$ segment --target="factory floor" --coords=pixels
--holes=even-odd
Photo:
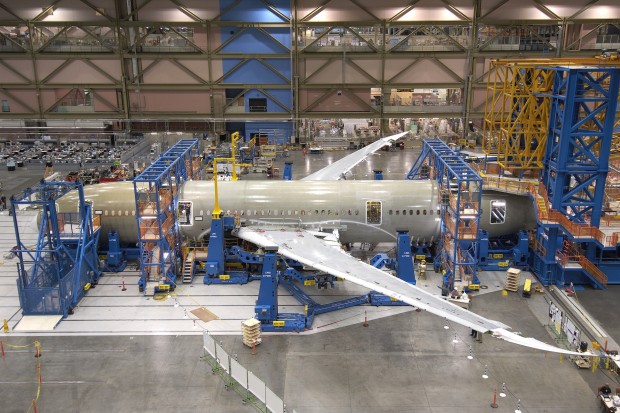
[[[408,311],[386,317],[372,319],[365,328],[360,317],[342,327],[314,334],[267,335],[254,352],[243,344],[239,334],[216,335],[216,339],[229,354],[236,355],[239,362],[267,384],[287,405],[287,412],[324,413],[408,412],[421,413],[464,412],[515,412],[582,413],[599,411],[595,388],[608,381],[613,390],[618,384],[618,377],[606,371],[579,370],[569,358],[533,350],[497,340],[485,334],[481,343],[469,336],[470,330],[425,312]],[[53,334],[0,333],[6,351],[0,370],[0,412],[26,412],[37,395],[39,379],[37,365],[40,361],[40,394],[37,401],[37,412],[256,412],[254,406],[243,404],[241,395],[226,388],[224,381],[202,359],[202,324],[195,330],[182,309],[192,300],[179,298],[180,308],[171,301],[153,308],[153,316],[131,319],[140,305],[152,300],[138,294],[133,273],[127,273],[129,299],[121,301],[121,274],[106,274],[86,305],[60,324]],[[472,311],[511,326],[513,330],[549,343],[553,342],[548,327],[546,296],[535,294],[528,300],[513,292],[505,297],[497,287],[501,279],[486,278],[490,292],[479,292],[473,299]],[[404,179],[419,150],[380,152],[354,168],[351,179],[373,179],[373,169],[383,168],[385,179]],[[617,314],[620,290],[614,285],[607,290],[578,292],[581,304],[592,313],[615,341],[620,342],[619,324],[609,314]],[[314,171],[349,153],[340,151],[306,156],[294,151],[287,160],[293,162],[294,180]],[[5,259],[0,269],[0,310],[10,318],[10,327],[19,316],[15,309],[15,280],[6,266],[15,265]],[[6,190],[38,181],[41,171],[27,168],[14,172],[0,171],[0,179]],[[229,285],[230,292],[214,298],[213,307],[222,311],[239,297],[235,291],[245,291]],[[176,322],[182,327],[161,335],[151,326]],[[42,345],[42,358],[35,358],[32,343],[37,338]],[[496,391],[498,408],[490,408]],[[265,179],[263,174],[244,179]],[[196,278],[194,289],[203,287]],[[277,162],[283,172],[284,159]],[[368,312],[380,311],[373,306]]]

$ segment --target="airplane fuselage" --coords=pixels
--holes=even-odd
[[[440,224],[438,190],[436,181],[291,181],[261,180],[257,181],[223,181],[218,183],[220,208],[227,214],[238,215],[247,223],[300,225],[325,229],[338,229],[342,243],[365,242],[373,243],[394,241],[397,230],[408,230],[414,242],[436,240],[439,234]],[[109,230],[117,231],[123,244],[136,244],[138,235],[135,208],[134,186],[132,182],[115,182],[84,187],[85,198],[93,203],[93,211],[101,216],[102,236],[105,242]],[[488,231],[491,236],[508,235],[529,227],[534,220],[532,202],[525,197],[495,192],[483,191],[480,227]],[[210,232],[214,190],[213,181],[191,181],[183,184],[178,195],[177,214],[180,232],[187,239],[200,241]],[[490,200],[506,200],[505,220],[500,223],[490,223]],[[59,201],[59,212],[75,212],[76,196],[69,194]]]

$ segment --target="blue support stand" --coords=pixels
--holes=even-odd
[[[264,324],[272,322],[277,319],[278,313],[278,301],[277,290],[278,286],[277,261],[277,247],[266,247],[263,259],[263,266],[261,278],[261,282],[258,295],[257,303],[255,307],[256,318]]]
[[[396,252],[397,256],[396,260],[396,269],[398,278],[402,279],[402,280],[414,285],[416,284],[413,262],[411,251],[411,244],[409,235],[407,230],[398,230],[398,239]]]
[[[285,162],[285,165],[283,175],[283,180],[287,180],[288,181],[292,180],[292,162]]]
[[[306,327],[306,315],[302,314],[286,313],[278,313],[278,293],[279,275],[277,269],[277,247],[266,247],[263,259],[263,266],[257,302],[255,309],[255,316],[261,323],[262,331],[303,331]]]
[[[224,223],[222,218],[212,219],[211,229],[207,259],[205,267],[206,274],[204,278],[204,283],[207,284],[209,278],[223,274],[225,266]]]
[[[103,271],[108,272],[122,272],[126,268],[127,262],[125,259],[125,252],[122,250],[118,233],[115,231],[108,231],[108,250],[106,254],[105,267],[104,265]]]
[[[374,170],[374,180],[381,180],[385,179],[383,177],[382,170]]]

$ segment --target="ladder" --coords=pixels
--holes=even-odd
[[[184,262],[183,269],[183,283],[191,283],[193,279],[194,274],[195,250],[190,250]]]

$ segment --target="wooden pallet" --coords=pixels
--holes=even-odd
[[[253,347],[261,343],[261,325],[259,320],[252,318],[242,322],[242,326],[243,342],[247,347]]]
[[[506,276],[506,280],[505,289],[508,291],[517,292],[518,289],[520,284],[520,276],[521,270],[510,268],[511,269],[507,270]]]

